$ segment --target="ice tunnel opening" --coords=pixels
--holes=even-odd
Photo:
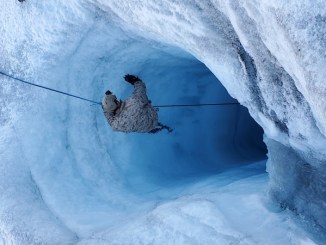
[[[165,192],[165,198],[170,199],[177,195],[174,189],[217,174],[231,168],[235,168],[266,159],[266,150],[263,140],[263,131],[250,116],[246,108],[239,105],[202,107],[160,108],[159,120],[175,129],[171,134],[164,132],[157,135],[113,132],[106,120],[100,106],[90,106],[85,102],[53,93],[44,92],[44,94],[35,98],[36,113],[28,113],[25,118],[26,123],[21,125],[22,141],[33,179],[42,194],[42,199],[50,207],[54,214],[76,229],[92,230],[92,226],[102,229],[109,223],[113,224],[118,216],[124,217],[126,210],[135,210],[134,202],[139,204]],[[146,83],[148,95],[153,105],[214,103],[234,101],[219,81],[204,64],[188,53],[180,48],[134,35],[110,25],[106,22],[97,22],[82,36],[67,45],[55,66],[51,64],[49,68],[42,67],[40,81],[46,81],[48,86],[97,101],[100,101],[106,90],[111,90],[118,98],[125,99],[132,93],[132,87],[122,79],[126,73],[138,75]],[[89,224],[85,225],[85,209]],[[98,218],[98,213],[103,214],[102,220]],[[56,102],[50,104],[45,101]]]
[[[225,170],[266,159],[266,147],[263,141],[263,130],[251,117],[246,108],[239,105],[178,108],[160,108],[159,113],[159,121],[175,129],[170,135],[165,132],[156,135],[131,133],[127,134],[112,131],[106,121],[100,110],[97,114],[97,131],[103,145],[116,169],[130,188],[141,192],[151,186],[165,187],[196,178],[200,178],[213,175]],[[92,54],[92,60],[88,56],[84,65],[78,64],[76,68],[87,72],[80,76],[96,83],[95,88],[95,94],[101,95],[108,89],[114,92],[118,98],[125,99],[131,94],[132,88],[122,78],[126,73],[135,74],[146,82],[148,95],[153,105],[217,103],[222,102],[235,102],[215,76],[204,64],[188,53],[179,48],[138,37],[132,39],[128,34],[117,31],[119,38],[110,35],[109,50],[106,46],[103,52],[98,52],[98,56],[94,55],[94,47],[102,47],[103,39],[94,45],[94,35],[85,39],[83,44],[73,58],[77,62],[87,54]],[[93,43],[89,49],[88,39]]]
[[[171,199],[181,194],[171,187],[181,187],[196,180],[212,176],[231,168],[235,168],[262,160],[266,158],[266,150],[263,140],[263,131],[250,116],[246,108],[239,105],[206,107],[176,108],[162,108],[159,112],[160,121],[174,128],[173,134],[163,132],[157,135],[141,134],[126,134],[112,131],[105,119],[100,106],[90,106],[84,102],[46,91],[29,97],[32,112],[24,112],[24,119],[17,126],[17,133],[20,137],[19,148],[23,149],[23,164],[27,166],[28,177],[41,203],[45,205],[51,214],[79,236],[86,236],[115,223],[118,219],[135,210],[144,208],[151,198],[154,202]],[[175,104],[191,104],[229,102],[234,101],[212,72],[201,62],[181,48],[124,31],[103,19],[78,25],[71,35],[59,35],[46,53],[35,53],[40,56],[40,68],[35,64],[35,81],[47,86],[98,101],[108,88],[123,100],[131,93],[132,87],[121,78],[127,73],[136,74],[146,82],[149,97],[154,105]],[[34,94],[34,89],[26,88],[23,93]],[[162,198],[153,197],[149,193],[155,193]]]

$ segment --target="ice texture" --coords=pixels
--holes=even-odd
[[[324,80],[326,76],[326,1],[208,0],[153,1],[133,0],[110,1],[106,0],[7,1],[0,0],[0,70],[20,78],[100,102],[102,94],[108,89],[125,99],[132,90],[121,78],[126,73],[137,74],[146,82],[150,99],[154,105],[235,101],[239,101],[263,129],[268,150],[267,175],[264,166],[264,147],[261,142],[262,133],[242,106],[171,109],[161,109],[159,113],[161,121],[175,128],[174,134],[145,135],[114,133],[108,126],[100,108],[78,100],[17,83],[5,77],[0,76],[0,130],[0,244],[165,244],[323,244],[326,238],[315,236],[326,232],[326,86]]]

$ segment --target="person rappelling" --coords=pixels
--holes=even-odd
[[[157,110],[151,104],[147,96],[145,83],[138,77],[133,75],[128,74],[123,77],[127,82],[134,86],[134,89],[132,95],[124,101],[116,99],[118,98],[110,91],[106,91],[104,96],[102,100],[102,108],[105,116],[109,124],[114,131],[118,131],[128,133],[132,132],[145,133],[157,133],[164,129],[165,129],[169,132],[173,132],[173,129],[169,127],[158,122],[158,117]]]
[[[146,94],[146,87],[143,81],[139,77],[128,74],[123,77],[126,81],[134,86],[134,90],[131,96],[124,101],[116,99],[118,98],[108,90],[105,94],[101,102],[96,101],[79,96],[42,85],[27,81],[9,74],[0,70],[0,75],[4,76],[8,78],[27,85],[50,91],[92,103],[95,105],[101,105],[105,116],[109,124],[114,131],[119,131],[129,133],[129,132],[150,133],[157,133],[165,129],[170,133],[174,130],[170,127],[158,122],[158,117],[157,112],[158,108],[187,107],[216,106],[241,105],[237,102],[227,102],[199,104],[181,104],[159,105],[152,105]]]

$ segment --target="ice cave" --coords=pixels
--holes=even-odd
[[[10,1],[0,0],[0,128],[0,244],[97,244],[219,244],[326,244],[326,55],[326,2],[322,0],[273,1],[261,0],[152,0],[68,0],[42,1],[38,0]],[[126,133],[113,131],[107,123],[100,105],[55,92],[59,91],[99,102],[108,88],[123,100],[132,93],[132,86],[123,80],[124,74],[136,74],[146,83],[148,95],[153,105],[199,105],[207,103],[233,103],[217,106],[160,107],[158,112],[160,121],[174,128],[173,133],[162,132],[158,134]],[[27,81],[42,87],[20,82]]]

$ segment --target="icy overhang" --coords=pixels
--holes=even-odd
[[[248,1],[164,1],[121,1],[98,1],[43,2],[5,3],[1,4],[1,27],[0,50],[5,58],[0,62],[3,69],[33,80],[94,99],[109,87],[122,98],[130,92],[120,77],[125,73],[138,73],[146,81],[153,103],[173,101],[177,92],[183,93],[182,101],[196,102],[202,99],[230,99],[221,87],[212,88],[219,84],[206,67],[217,77],[231,95],[248,108],[252,116],[264,129],[269,150],[269,168],[271,193],[278,203],[308,217],[324,229],[325,225],[325,128],[325,89],[323,80],[325,76],[324,0],[311,3],[289,3],[261,1],[255,4]],[[106,227],[109,214],[114,213],[113,220],[130,208],[129,204],[144,204],[143,199],[129,190],[151,191],[157,187],[179,182],[198,173],[202,175],[220,171],[219,167],[226,162],[237,163],[248,152],[238,140],[251,138],[243,135],[252,123],[241,115],[243,109],[226,108],[219,112],[188,110],[184,113],[161,111],[163,121],[176,125],[175,143],[167,142],[168,136],[157,137],[164,156],[174,156],[176,161],[167,162],[163,157],[157,160],[157,151],[146,136],[126,136],[110,132],[99,110],[65,98],[58,99],[57,95],[44,93],[35,94],[31,89],[12,86],[7,82],[3,92],[6,104],[1,113],[6,116],[2,138],[3,155],[1,190],[5,190],[7,200],[14,200],[1,206],[6,232],[17,230],[29,237],[44,233],[33,226],[24,226],[30,219],[21,213],[33,212],[36,222],[45,220],[53,232],[46,239],[76,239],[75,233],[82,234]],[[229,123],[238,117],[246,123]],[[142,161],[145,152],[151,161]],[[205,159],[206,164],[200,165],[197,159]],[[252,153],[250,161],[260,155]],[[143,148],[151,147],[152,151],[144,152]],[[86,211],[91,211],[85,216],[77,215]],[[249,151],[257,148],[249,143]],[[96,217],[101,212],[101,223]],[[209,141],[199,144],[203,138]],[[27,203],[23,207],[15,203]],[[216,88],[220,94],[212,93]],[[185,142],[188,147],[180,147]]]
[[[324,211],[325,197],[326,127],[326,110],[325,69],[326,59],[325,32],[326,28],[325,15],[325,1],[308,2],[304,1],[287,2],[279,1],[261,1],[257,2],[247,1],[193,1],[176,2],[134,3],[123,1],[118,4],[99,1],[103,10],[114,14],[128,29],[137,30],[145,36],[162,40],[182,47],[204,63],[224,85],[230,94],[248,108],[252,116],[264,129],[267,144],[270,149],[270,165],[271,189],[274,197],[283,207],[287,207],[304,215],[324,229],[326,225],[326,215]]]

